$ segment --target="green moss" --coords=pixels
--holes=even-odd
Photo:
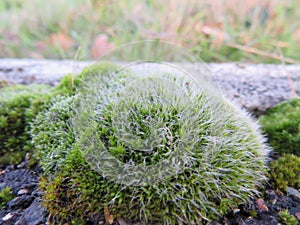
[[[74,95],[76,91],[76,87],[87,77],[95,75],[95,74],[104,73],[109,69],[116,68],[114,65],[108,62],[102,62],[100,63],[94,64],[90,66],[85,68],[80,74],[69,74],[65,76],[61,79],[60,84],[56,87],[55,91],[59,93],[60,92],[65,94]]]
[[[90,74],[95,70],[100,70],[96,67],[91,67],[90,71],[85,71],[78,75],[68,75],[63,78],[59,86],[54,88],[44,85],[25,85],[5,86],[0,89],[0,166],[5,166],[9,164],[17,164],[21,162],[26,152],[32,149],[30,141],[30,134],[28,133],[30,124],[39,112],[47,110],[52,104],[58,96],[72,96],[76,87],[84,77]],[[101,70],[105,67],[102,63]]]
[[[282,190],[286,190],[287,185],[288,186],[293,187],[297,189],[300,188],[300,157],[290,154],[286,154],[281,157],[275,161],[270,162],[270,175],[276,186]]]
[[[283,103],[267,111],[266,115],[265,115],[260,118],[260,122],[265,133],[268,139],[271,146],[277,151],[281,154],[286,153],[296,154],[294,155],[300,156],[300,147],[299,149],[300,143],[300,98],[296,98],[289,101]]]
[[[98,202],[105,199],[102,197],[106,195],[105,191],[112,187],[112,184],[111,184],[100,176],[96,172],[92,171],[79,150],[75,148],[70,151],[66,161],[67,163],[62,166],[60,170],[56,172],[55,176],[50,176],[46,175],[40,182],[40,188],[44,191],[43,200],[43,204],[47,209],[51,215],[55,216],[62,221],[75,221],[74,224],[85,224],[87,217],[94,212],[103,212],[103,205]],[[105,190],[102,189],[106,186]]]
[[[288,210],[283,210],[285,211],[281,211],[278,215],[279,215],[279,221],[286,225],[298,225],[298,221],[294,216],[290,214]]]
[[[45,171],[48,172],[56,166],[60,164],[61,159],[66,155],[69,150],[73,148],[74,138],[73,134],[74,133],[70,132],[68,119],[71,118],[74,105],[74,96],[57,96],[51,99],[48,105],[48,109],[37,115],[32,125],[31,134],[32,138],[31,142],[35,147],[35,156],[38,160]]]
[[[69,126],[71,122],[67,120],[72,117],[76,96],[74,96],[76,88],[85,77],[92,76],[96,73],[103,73],[108,70],[114,68],[112,64],[104,62],[84,69],[80,74],[74,76],[70,74],[65,76],[58,87],[56,87],[47,104],[43,104],[43,109],[40,114],[38,114],[31,125],[32,129],[31,128],[32,143],[35,147],[35,156],[43,167],[44,171],[47,173],[55,168],[55,167],[60,165],[60,161],[64,159],[69,150],[73,148],[74,140],[74,136]]]
[[[10,188],[9,187],[5,187],[7,188],[2,189],[0,193],[0,208],[1,208],[6,205],[6,203],[13,199],[14,197],[14,196]]]
[[[154,97],[148,96],[141,101],[132,101],[132,96],[125,93],[122,100],[118,101],[127,84],[133,84],[136,76],[127,71],[116,77],[106,76],[107,66],[102,69],[97,68],[93,73],[98,73],[101,81],[97,90],[99,94],[95,108],[96,133],[91,134],[84,129],[93,125],[94,121],[80,124],[77,119],[94,113],[88,112],[80,117],[81,103],[90,99],[81,92],[74,96],[64,96],[53,98],[49,108],[38,115],[32,125],[32,140],[45,173],[40,187],[44,190],[43,203],[52,215],[66,221],[75,221],[79,224],[85,222],[89,214],[95,212],[103,213],[104,206],[108,206],[111,214],[136,221],[141,220],[146,223],[151,222],[158,222],[166,224],[198,224],[225,214],[228,210],[258,193],[257,188],[265,179],[265,161],[269,150],[260,134],[259,129],[250,117],[227,102],[219,101],[207,103],[207,99],[202,95],[195,96],[187,89],[186,94],[194,102],[176,100],[173,104],[167,104],[162,101],[155,101]],[[140,186],[118,183],[102,173],[93,169],[93,165],[87,158],[81,138],[86,136],[92,139],[95,135],[111,155],[121,163],[133,162],[141,166],[156,166],[162,160],[167,160],[169,155],[175,153],[182,154],[177,160],[182,166],[181,170],[160,181]],[[165,79],[171,78],[182,90],[186,87],[186,81],[166,74]],[[108,163],[106,172],[118,174],[124,172],[119,168],[112,166]],[[149,142],[154,146],[151,152],[135,150],[146,147]],[[78,131],[74,126],[82,124],[83,134],[76,137]],[[132,87],[132,91],[144,87],[142,85]],[[148,78],[147,82],[153,83],[156,79]],[[213,113],[209,112],[208,107],[213,107]],[[185,129],[193,129],[188,133]]]
[[[20,85],[16,86],[11,86],[0,89],[0,165],[3,166],[7,165],[11,163],[18,164],[22,159],[26,151],[31,149],[30,145],[28,141],[30,137],[28,132],[29,128],[29,124],[33,119],[36,113],[39,112],[35,108],[33,102],[38,99],[49,91],[49,87],[44,85],[37,85],[23,86]]]

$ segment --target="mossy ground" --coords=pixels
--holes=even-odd
[[[226,102],[216,106],[214,116],[208,114],[201,119],[211,122],[199,130],[198,136],[210,135],[222,137],[235,143],[230,147],[230,161],[224,153],[229,151],[220,147],[217,156],[206,147],[207,153],[194,151],[193,157],[198,159],[192,163],[192,167],[188,166],[180,173],[154,185],[149,185],[144,187],[126,186],[111,181],[92,169],[76,142],[75,132],[72,127],[72,120],[78,97],[76,89],[81,82],[90,75],[97,74],[105,74],[109,68],[117,69],[109,64],[102,64],[85,69],[79,76],[67,75],[58,87],[52,89],[45,86],[25,86],[6,87],[0,88],[1,104],[1,119],[0,128],[3,129],[1,141],[5,147],[2,153],[4,164],[18,163],[23,159],[25,151],[35,146],[35,156],[44,170],[44,174],[40,186],[44,191],[43,204],[57,221],[70,221],[74,224],[84,224],[90,215],[96,212],[103,212],[104,207],[108,207],[111,214],[135,221],[141,220],[147,222],[162,222],[168,224],[192,222],[201,223],[207,219],[213,219],[225,214],[229,209],[248,200],[249,194],[237,191],[241,188],[246,188],[256,194],[257,177],[263,175],[265,158],[260,158],[267,149],[257,131],[256,125],[252,124],[252,120]],[[163,123],[173,124],[168,131],[172,134],[172,140],[169,136],[160,143],[164,147],[155,149],[155,158],[144,152],[137,154],[126,145],[115,133],[113,120],[116,124],[115,105],[106,104],[102,113],[98,114],[98,127],[99,137],[103,142],[110,153],[119,160],[125,163],[132,160],[138,164],[149,166],[154,165],[164,158],[171,148],[177,147],[171,143],[181,139],[183,134],[178,118],[178,109],[166,107],[154,101],[149,107],[145,107],[141,104],[127,104],[135,114],[128,114],[131,122],[136,127],[135,136],[142,138],[148,137],[152,134],[145,122],[154,113],[152,120],[160,118]],[[287,152],[298,153],[299,129],[300,104],[298,98],[282,104],[268,111],[260,120],[272,146],[281,154],[280,158],[270,163],[270,176],[276,187],[284,191],[287,186],[298,188],[300,184],[299,157],[283,153]],[[107,87],[108,93],[114,93],[116,86],[126,84],[124,74],[120,85],[118,80],[111,81]],[[294,218],[283,213],[279,215],[285,223],[294,222]],[[198,144],[199,150],[203,144],[208,147],[208,139],[203,138]],[[223,104],[228,104],[225,111],[219,111]],[[198,98],[199,106],[205,102],[202,98]],[[209,169],[208,165],[212,165],[216,170]],[[255,173],[249,175],[249,168]],[[195,112],[202,109],[195,107]],[[227,184],[222,186],[221,180]],[[213,126],[215,130],[208,131]],[[230,115],[233,110],[235,116]],[[207,113],[203,110],[201,115]],[[101,92],[106,92],[105,87]],[[129,74],[130,79],[134,78]]]
[[[16,86],[8,86],[0,89],[0,165],[3,166],[11,164],[16,164],[21,162],[26,152],[31,150],[31,145],[29,141],[30,137],[29,133],[29,123],[33,120],[35,115],[40,111],[43,95],[47,95],[47,94],[51,88],[45,85],[36,85],[24,86],[18,85]]]
[[[269,163],[269,172],[270,184],[280,193],[281,191],[285,192],[288,186],[296,189],[300,189],[300,157],[299,159],[300,151],[300,101],[299,97],[282,103],[268,110],[265,114],[261,116],[259,120],[262,126],[262,128],[270,144],[275,149],[274,153],[275,159]],[[284,224],[298,224],[297,219],[291,215],[288,209],[285,209],[278,213],[279,221]]]
[[[276,187],[284,191],[286,190],[287,186],[292,187],[298,189],[300,189],[300,157],[298,157],[294,155],[288,154],[283,155],[283,156],[276,160],[271,162],[269,166],[270,166],[270,176],[274,182]]]
[[[140,188],[125,186],[111,181],[92,169],[76,142],[72,122],[77,95],[76,88],[79,84],[89,73],[105,73],[107,64],[86,69],[80,76],[67,75],[60,85],[49,92],[46,87],[44,96],[32,94],[33,87],[9,87],[9,89],[0,89],[0,96],[7,96],[2,104],[9,107],[0,109],[2,113],[1,123],[7,130],[8,134],[19,135],[19,133],[10,131],[14,129],[20,130],[26,142],[9,142],[12,146],[16,146],[14,154],[3,153],[8,163],[21,161],[22,156],[16,160],[20,146],[35,146],[35,154],[45,172],[39,186],[44,192],[43,203],[57,223],[68,222],[74,224],[85,224],[89,217],[96,212],[102,213],[107,205],[110,214],[134,221],[140,220],[175,224],[182,220],[198,223],[205,221],[203,217],[210,219],[216,218],[246,200],[249,196],[236,190],[241,183],[247,183],[247,188],[254,189],[259,184],[255,182],[255,174],[242,176],[242,180],[237,178],[249,170],[249,165],[253,165],[253,169],[261,174],[265,169],[263,160],[258,157],[263,152],[255,151],[261,147],[262,138],[256,139],[258,134],[256,125],[251,124],[251,118],[245,117],[238,110],[234,112],[238,117],[224,117],[227,112],[217,110],[223,117],[216,117],[212,119],[211,114],[204,119],[215,121],[214,126],[216,130],[214,135],[223,135],[227,141],[241,137],[227,148],[221,148],[216,156],[211,151],[209,155],[215,158],[209,163],[205,161],[195,162],[196,167],[188,167],[180,175],[171,177],[160,183]],[[99,136],[113,156],[124,162],[132,159],[141,165],[146,158],[145,165],[152,165],[163,159],[172,141],[180,140],[181,134],[179,126],[173,126],[170,132],[174,135],[163,142],[166,148],[157,149],[158,159],[146,154],[135,154],[127,148],[114,132],[112,121],[114,115],[107,104],[104,123],[98,127]],[[299,117],[299,100],[295,99],[271,110],[260,120],[272,131],[278,132],[274,146],[283,146],[279,135],[283,134],[288,136],[292,146],[297,146],[297,138],[289,136],[299,132],[295,123]],[[285,150],[277,150],[282,154],[279,159],[270,163],[270,176],[276,187],[284,191],[287,186],[299,188],[299,157],[292,155],[284,155]],[[164,122],[171,120],[178,124],[175,108],[164,113],[165,108],[158,104],[154,104],[146,108],[138,104],[128,105],[137,112],[131,121],[138,124],[139,128],[135,133],[142,138],[151,133],[143,121],[146,115],[150,115],[154,112],[161,112],[152,118],[162,117]],[[297,224],[294,217],[287,211],[283,211],[278,215],[282,223],[289,224]],[[210,169],[199,172],[198,167],[213,166],[222,172],[218,173]],[[32,124],[32,143],[28,144],[28,124]],[[208,134],[202,130],[208,131],[211,126],[206,124],[199,131],[199,135]],[[9,120],[10,116],[26,118],[15,125],[15,120]],[[192,198],[193,202],[188,200],[195,194],[203,194],[207,199]],[[202,152],[196,152],[193,156],[199,159],[205,159]],[[200,211],[197,204],[201,204],[209,210]],[[245,151],[237,146],[245,146],[250,151],[245,155]],[[10,192],[5,190],[0,196],[8,197]],[[236,109],[229,104],[226,107],[229,112]],[[255,145],[250,144],[250,140],[257,140]],[[278,126],[273,121],[279,121],[279,128],[273,129]],[[230,161],[224,153],[230,153]],[[12,129],[7,129],[5,125],[11,125]],[[4,114],[8,110],[13,115]],[[199,144],[207,144],[207,139]],[[216,183],[220,181],[227,185]],[[11,155],[15,159],[8,159]],[[280,133],[283,128],[286,132]],[[231,187],[227,190],[228,183]],[[242,124],[239,120],[245,120]],[[249,130],[254,133],[249,134]],[[286,149],[281,147],[277,149]],[[235,198],[238,193],[239,197]]]
[[[296,98],[283,103],[282,103],[271,109],[266,112],[266,114],[260,117],[260,121],[262,128],[268,139],[269,144],[281,155],[285,153],[294,154],[300,157],[300,98]]]
[[[18,164],[23,160],[26,153],[27,152],[32,150],[31,138],[29,132],[31,123],[38,113],[48,109],[52,101],[51,99],[57,96],[69,96],[73,94],[75,89],[79,82],[83,78],[81,75],[75,76],[72,74],[68,74],[63,78],[58,86],[54,88],[47,85],[39,85],[35,84],[31,85],[4,85],[0,84],[0,166],[3,167],[10,164]]]

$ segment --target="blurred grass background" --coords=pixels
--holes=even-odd
[[[300,0],[271,0],[267,1],[257,0],[191,0],[187,1],[177,0],[124,0],[120,1],[112,0],[54,0],[50,1],[36,0],[0,0],[0,58],[40,58],[63,59],[90,59],[97,58],[113,47],[129,42],[148,39],[156,39],[174,42],[191,50],[207,62],[217,62],[234,61],[260,63],[298,63],[300,59]]]

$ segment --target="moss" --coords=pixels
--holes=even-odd
[[[7,188],[2,189],[0,193],[0,208],[1,208],[7,204],[7,202],[8,202],[14,198],[14,195],[9,187],[5,187]]]
[[[81,80],[93,70],[89,70],[77,75],[68,75],[63,78],[59,86],[50,89],[50,86],[42,85],[22,85],[6,86],[1,84],[0,95],[0,166],[5,166],[11,164],[17,164],[21,162],[26,152],[31,150],[30,135],[28,132],[30,128],[30,124],[39,112],[47,110],[52,104],[52,103],[57,96],[70,96],[74,94],[74,90]]]
[[[88,217],[95,212],[103,213],[103,205],[98,202],[105,199],[102,197],[105,196],[104,191],[109,190],[112,185],[98,174],[90,169],[87,163],[79,150],[75,148],[68,154],[67,163],[62,166],[60,170],[56,172],[55,176],[44,175],[40,183],[40,188],[44,191],[43,200],[43,205],[46,207],[50,214],[62,221],[67,222],[73,221],[73,224],[85,224]],[[101,190],[106,185],[106,190]]]
[[[66,221],[73,221],[84,224],[89,214],[95,212],[101,213],[107,205],[111,214],[135,221],[141,220],[146,223],[157,222],[168,224],[198,224],[225,214],[228,210],[258,193],[256,186],[260,186],[265,179],[265,161],[269,150],[260,134],[256,123],[244,113],[227,102],[219,101],[208,103],[206,97],[200,94],[196,96],[189,90],[185,90],[192,103],[185,99],[176,101],[172,104],[167,104],[148,95],[140,101],[133,101],[132,97],[141,97],[126,94],[123,90],[132,91],[143,90],[144,86],[139,84],[128,89],[127,84],[134,84],[135,76],[128,71],[119,73],[117,77],[106,75],[107,67],[102,65],[102,69],[96,68],[93,73],[99,73],[99,85],[94,92],[89,82],[86,88],[97,94],[95,109],[95,116],[92,121],[81,119],[94,113],[88,110],[90,96],[84,96],[81,88],[77,96],[64,96],[53,99],[51,106],[36,117],[31,130],[32,140],[45,173],[40,187],[44,190],[43,203],[52,215]],[[169,159],[168,155],[176,153],[180,154],[173,166],[181,164],[180,170],[162,180],[144,185],[130,185],[115,181],[104,173],[123,174],[122,169],[103,161],[103,165],[107,170],[98,173],[84,151],[85,143],[83,137],[89,137],[92,142],[94,136],[103,143],[104,148],[120,162],[125,163],[133,162],[141,166],[156,166],[160,161]],[[170,79],[183,90],[186,86],[185,80],[166,74],[163,79]],[[153,82],[154,86],[145,91],[160,91],[156,87],[155,79],[150,78],[139,82]],[[135,150],[146,148],[149,142],[153,147],[150,152]],[[158,166],[156,172],[148,175],[155,176],[165,169]],[[93,126],[96,130],[96,134],[85,129]],[[209,112],[208,107],[213,107],[213,113]],[[86,76],[87,68],[81,76]]]
[[[29,128],[29,124],[33,119],[38,110],[35,110],[33,102],[39,98],[44,94],[48,93],[50,87],[43,85],[36,85],[24,86],[19,85],[15,86],[11,86],[0,89],[0,165],[3,166],[13,163],[16,164],[20,162],[23,158],[26,151],[32,149],[28,141],[30,137],[28,132]]]
[[[67,95],[71,95],[75,94],[76,90],[76,89],[80,83],[80,82],[84,81],[86,77],[93,76],[94,74],[105,73],[108,69],[109,68],[116,68],[114,65],[108,62],[102,62],[100,63],[94,64],[90,66],[85,68],[80,74],[69,74],[65,76],[61,79],[60,84],[54,90],[58,93],[64,93],[64,95],[69,94]]]
[[[290,154],[286,154],[281,157],[275,161],[270,162],[270,176],[274,182],[276,186],[282,190],[286,190],[287,185],[288,186],[293,187],[297,189],[300,188],[300,157]]]
[[[279,221],[286,225],[298,225],[298,221],[294,216],[290,214],[288,210],[283,210],[285,211],[281,211],[278,215],[279,215]]]
[[[76,99],[75,90],[79,83],[85,79],[85,77],[92,76],[95,72],[102,73],[115,66],[109,63],[104,62],[84,69],[80,74],[74,76],[71,74],[67,75],[62,79],[60,84],[52,93],[47,104],[42,104],[43,108],[40,114],[37,115],[31,126],[31,134],[32,138],[31,142],[35,147],[35,156],[43,167],[44,171],[48,173],[56,167],[60,165],[60,161],[64,159],[69,150],[73,148],[74,136],[69,127],[70,123],[69,119],[72,117]]]
[[[56,166],[60,165],[60,161],[64,158],[68,151],[73,148],[74,138],[73,133],[69,131],[69,124],[68,119],[72,116],[72,112],[74,105],[74,96],[56,96],[51,99],[46,110],[41,113],[37,115],[35,119],[31,125],[32,126],[31,133],[32,138],[31,142],[35,147],[35,158],[37,158],[40,164],[47,173],[52,170]]]
[[[300,98],[296,98],[289,101],[283,103],[267,111],[266,115],[265,115],[260,118],[260,122],[265,133],[268,139],[271,146],[277,151],[281,154],[286,153],[294,154],[300,157],[300,152],[299,148],[300,144]]]

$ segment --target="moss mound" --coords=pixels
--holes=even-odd
[[[64,96],[53,99],[48,110],[39,113],[32,125],[31,134],[33,143],[46,175],[40,184],[45,194],[43,203],[54,217],[77,224],[86,222],[88,215],[94,212],[103,212],[105,205],[109,208],[111,214],[135,221],[140,220],[147,223],[158,222],[165,224],[198,224],[224,214],[233,207],[259,192],[255,189],[265,180],[265,161],[269,150],[264,141],[255,122],[245,113],[222,99],[211,101],[202,93],[197,93],[192,84],[188,86],[185,78],[164,74],[162,79],[155,77],[141,79],[129,71],[116,71],[116,67],[105,64],[84,71],[80,76],[87,77],[87,73],[97,80],[85,80],[86,87],[92,95],[86,95],[82,89],[74,96]],[[148,168],[150,172],[141,179],[145,179],[141,185],[126,182],[133,178],[142,178],[133,168]],[[171,103],[162,100],[175,95]],[[92,82],[97,82],[96,89],[92,88]],[[174,90],[171,88],[179,88],[182,92]],[[163,174],[168,168],[170,173]],[[175,86],[167,86],[173,82]]]
[[[283,103],[267,111],[266,115],[262,116],[260,119],[260,123],[262,124],[262,128],[265,133],[266,134],[270,144],[273,148],[281,154],[287,153],[294,154],[300,157],[300,147],[299,149],[300,143],[300,98],[296,98],[289,101]]]
[[[44,85],[34,85],[26,86],[18,85],[16,86],[8,86],[0,89],[0,165],[4,166],[12,163],[16,164],[21,161],[26,151],[31,150],[31,147],[29,141],[30,136],[28,132],[29,130],[29,124],[41,108],[41,100],[49,91],[51,87]]]
[[[286,190],[287,186],[293,187],[299,190],[300,186],[300,157],[290,154],[286,154],[276,160],[271,162],[270,165],[270,175],[276,186],[282,190]]]

